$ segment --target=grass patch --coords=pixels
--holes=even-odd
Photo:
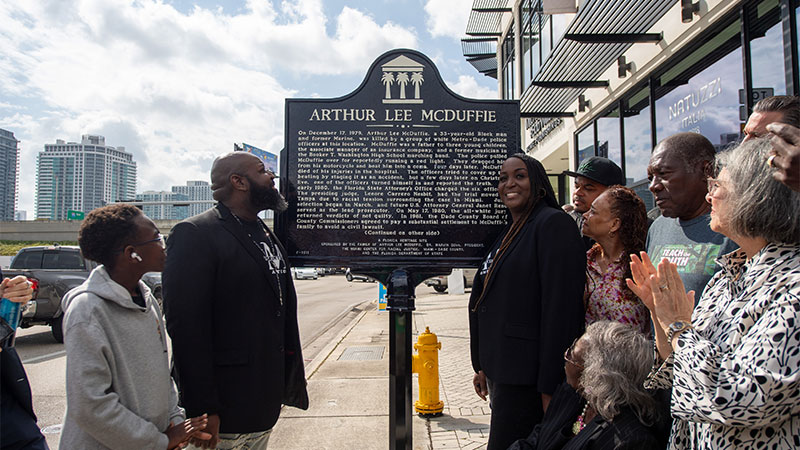
[[[25,247],[36,246],[48,246],[56,243],[60,245],[78,245],[76,241],[57,241],[55,242],[51,241],[47,242],[31,241],[18,241],[0,240],[0,256],[14,256],[21,249]]]

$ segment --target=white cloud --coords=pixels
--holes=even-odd
[[[107,146],[125,146],[138,163],[138,190],[165,190],[188,179],[207,179],[212,157],[232,149],[233,142],[244,141],[271,151],[281,150],[283,137],[284,98],[297,96],[298,91],[280,85],[279,74],[361,74],[374,58],[390,48],[418,46],[414,31],[389,22],[381,24],[362,12],[347,6],[334,18],[334,35],[328,35],[321,0],[282,1],[276,10],[269,1],[249,0],[243,9],[233,14],[196,7],[187,15],[158,0],[79,0],[67,2],[41,0],[0,4],[0,91],[24,104],[20,106],[4,98],[0,106],[0,127],[13,131],[21,143],[20,209],[33,211],[36,154],[58,138],[77,142],[82,134],[105,134]]]
[[[424,7],[427,17],[428,32],[435,37],[445,36],[460,39],[464,36],[471,9],[467,8],[465,4],[471,4],[470,0],[428,0]]]
[[[498,99],[499,97],[498,91],[487,88],[478,84],[476,79],[474,77],[465,75],[460,75],[458,81],[454,83],[448,81],[448,87],[457,93],[467,98],[486,99]]]

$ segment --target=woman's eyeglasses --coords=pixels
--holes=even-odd
[[[722,184],[720,180],[712,178],[708,178],[707,181],[707,189],[709,194],[713,195]]]
[[[129,244],[130,245],[135,247],[145,245],[154,242],[158,242],[161,248],[164,249],[166,248],[165,237],[161,234],[159,234],[158,237],[153,239],[137,243]]]
[[[576,338],[570,346],[566,350],[564,354],[564,360],[569,363],[581,369],[584,368],[583,364],[576,362],[573,356],[574,348],[579,339],[580,338]]]

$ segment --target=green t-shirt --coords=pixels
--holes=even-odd
[[[710,218],[709,213],[687,221],[683,221],[677,218],[658,217],[649,228],[647,239],[647,252],[652,262],[656,265],[665,257],[675,264],[687,291],[695,290],[695,302],[699,300],[704,289],[709,280],[720,268],[715,259],[736,249],[738,245],[726,237],[711,230],[709,226]]]

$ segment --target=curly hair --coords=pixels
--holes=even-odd
[[[88,259],[104,265],[109,268],[114,268],[115,256],[124,245],[135,234],[136,226],[133,219],[143,214],[139,208],[128,204],[113,204],[92,210],[83,221],[79,230],[78,241],[83,256]]]
[[[642,199],[632,189],[618,185],[612,185],[602,195],[609,196],[610,210],[613,217],[620,219],[621,225],[618,231],[620,240],[623,246],[623,251],[620,260],[625,272],[621,280],[621,290],[629,290],[623,279],[632,277],[630,266],[630,254],[638,254],[645,249],[648,226],[648,220],[646,208]],[[593,273],[586,268],[587,279],[587,283],[591,283],[588,290],[593,291],[597,286],[598,281],[594,277]],[[601,245],[596,242],[593,247],[593,252]]]
[[[645,249],[648,228],[647,211],[644,202],[632,189],[618,185],[613,185],[603,193],[609,197],[611,214],[616,218],[620,219],[621,225],[618,234],[624,249],[622,259],[626,279],[631,277],[630,264],[630,254],[637,254]]]
[[[652,425],[658,417],[657,403],[651,392],[644,389],[644,382],[650,371],[652,363],[652,342],[640,332],[629,325],[605,320],[590,324],[581,338],[583,351],[584,367],[581,377],[582,395],[606,421],[611,421],[619,413],[621,407],[626,406],[631,408],[643,425]]]

